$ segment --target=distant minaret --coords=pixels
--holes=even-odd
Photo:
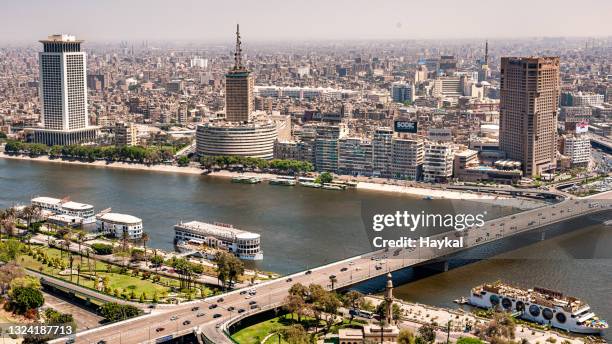
[[[392,274],[389,272],[387,275],[387,282],[385,292],[385,301],[387,306],[386,311],[386,319],[389,324],[392,322],[393,318],[393,289]]]

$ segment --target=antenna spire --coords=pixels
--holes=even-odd
[[[488,65],[488,40],[486,40],[485,47],[485,58],[484,63]]]
[[[235,51],[234,55],[235,61],[234,69],[237,70],[242,69],[242,62],[241,60],[242,56],[241,42],[239,28],[239,24],[237,24],[236,35],[236,44]]]

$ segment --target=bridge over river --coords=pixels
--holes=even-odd
[[[228,326],[244,318],[281,305],[291,285],[298,282],[307,285],[315,282],[331,290],[330,275],[336,275],[334,289],[345,288],[352,285],[381,276],[389,272],[442,260],[456,253],[539,228],[595,213],[612,210],[612,191],[587,198],[577,199],[566,199],[558,203],[489,221],[479,228],[470,228],[464,235],[464,246],[460,248],[421,248],[400,250],[396,256],[389,257],[383,261],[377,259],[386,255],[391,256],[390,252],[379,251],[357,256],[271,281],[265,282],[251,288],[257,292],[255,296],[248,298],[240,294],[241,290],[234,290],[223,295],[223,301],[219,301],[220,296],[174,305],[159,305],[148,314],[121,322],[81,332],[71,339],[79,343],[101,343],[114,344],[160,342],[195,332],[204,342],[213,344],[233,343],[227,333]],[[258,308],[250,309],[249,302],[256,301]],[[52,341],[52,343],[64,343],[68,339],[63,338]],[[238,313],[241,308],[246,311]]]

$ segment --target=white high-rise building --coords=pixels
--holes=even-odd
[[[453,167],[454,151],[453,147],[446,142],[429,142],[425,144],[423,170],[423,179],[428,182],[443,182],[447,181],[452,177],[453,171]]]
[[[575,135],[573,136],[566,136],[564,139],[564,147],[563,154],[569,158],[570,160],[571,167],[586,167],[591,159],[591,145],[590,138],[585,135]]]
[[[40,69],[40,97],[42,113],[42,121],[44,129],[38,128],[34,130],[33,141],[53,145],[59,145],[76,144],[95,141],[97,128],[89,126],[87,103],[86,54],[80,50],[81,40],[77,40],[73,35],[51,35],[47,39],[39,41],[43,44],[43,51],[39,53]]]

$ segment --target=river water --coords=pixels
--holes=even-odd
[[[75,201],[93,204],[97,211],[110,207],[116,212],[142,217],[145,229],[150,235],[149,246],[166,249],[173,248],[173,225],[182,220],[216,221],[233,224],[235,227],[261,233],[265,259],[257,264],[257,268],[282,273],[298,271],[362,253],[370,249],[361,214],[362,204],[398,204],[417,200],[406,195],[358,190],[349,190],[340,192],[297,187],[233,184],[228,179],[206,176],[91,167],[18,160],[0,159],[0,207],[4,208],[15,204],[27,204],[34,196],[69,197]],[[479,283],[501,279],[525,287],[541,286],[559,290],[585,299],[603,318],[612,319],[612,258],[592,258],[591,251],[612,251],[612,227],[595,222],[584,222],[571,232],[506,253],[406,283],[396,288],[395,295],[403,299],[441,306],[452,306],[452,299],[468,295],[470,288]]]

